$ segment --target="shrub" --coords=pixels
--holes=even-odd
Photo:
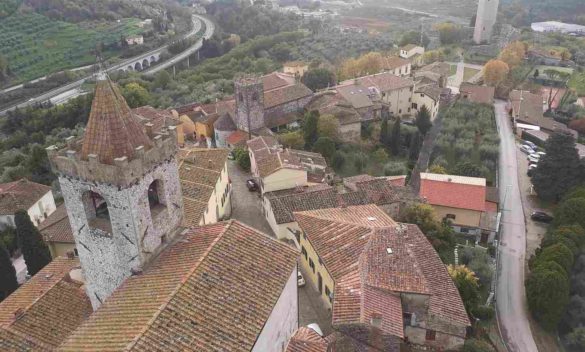
[[[573,254],[569,248],[565,245],[561,243],[558,243],[545,248],[537,255],[537,256],[533,263],[531,269],[537,267],[541,264],[551,261],[556,263],[564,269],[565,273],[569,274],[574,262],[574,258]]]
[[[384,165],[383,171],[384,169],[384,175],[387,176],[392,176],[403,175],[407,173],[407,170],[403,162],[389,162]]]
[[[536,266],[526,281],[526,293],[529,308],[535,318],[546,330],[553,331],[557,326],[564,312],[569,300],[569,281],[565,271],[557,264],[553,262],[548,262]]]
[[[491,346],[486,342],[478,339],[472,338],[466,340],[464,346],[462,350],[462,352],[492,352],[493,350]]]
[[[489,306],[480,305],[472,309],[472,315],[475,317],[484,321],[488,321],[494,318],[495,312],[494,308]]]

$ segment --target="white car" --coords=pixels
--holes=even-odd
[[[531,163],[528,168],[528,170],[532,170],[537,168],[538,165],[536,164]]]
[[[539,162],[540,158],[538,157],[532,156],[534,155],[529,155],[528,157],[528,161],[532,164],[537,164]]]
[[[528,154],[533,154],[534,152],[534,151],[530,146],[526,145],[522,145],[520,148],[521,151]]]
[[[536,150],[537,148],[536,144],[530,141],[524,141],[523,144],[529,146],[531,149]]]
[[[535,153],[541,156],[540,157],[544,156],[547,154],[544,152],[542,152],[538,151],[540,152]]]
[[[297,271],[297,279],[298,287],[302,287],[305,286],[306,283],[305,280],[300,271]]]

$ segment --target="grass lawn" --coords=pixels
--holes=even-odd
[[[118,42],[122,36],[132,35],[141,33],[142,29],[137,26],[139,19],[125,19],[117,23],[94,22],[81,24],[76,24],[53,20],[35,13],[15,13],[0,21],[0,51],[8,60],[11,69],[16,77],[16,81],[25,81],[51,73],[95,62],[95,56],[91,53],[98,43],[110,44]],[[104,56],[109,57],[114,56],[116,52],[106,51]]]
[[[585,73],[575,73],[571,78],[568,83],[569,87],[576,90],[578,96],[585,96]]]
[[[472,68],[466,67],[465,66],[464,71],[463,81],[466,82],[480,72],[480,70]]]

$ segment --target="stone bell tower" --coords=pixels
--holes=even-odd
[[[262,79],[258,77],[245,77],[235,81],[236,115],[235,122],[238,129],[249,132],[256,130],[265,126],[264,119],[264,88]]]
[[[84,138],[76,141],[69,137],[66,148],[59,150],[54,146],[47,149],[53,170],[58,176],[79,255],[88,295],[95,310],[130,276],[139,272],[177,233],[183,217],[181,188],[178,175],[176,130],[172,127],[154,134],[150,123],[145,126],[135,117],[115,84],[102,74],[98,81]]]

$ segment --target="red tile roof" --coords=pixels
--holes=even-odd
[[[193,228],[176,239],[142,274],[128,278],[104,303],[60,348],[64,351],[196,351],[250,351],[257,339],[296,266],[298,251],[236,221],[230,221]]]
[[[243,146],[248,139],[249,135],[248,132],[246,132],[241,130],[237,130],[232,133],[226,138],[227,143],[232,146]]]
[[[9,183],[0,184],[0,215],[14,215],[17,210],[27,210],[33,206],[37,202],[47,193],[51,191],[51,187],[41,184],[29,181],[26,179],[23,179]]]
[[[291,338],[286,348],[285,352],[327,352],[328,343],[325,339],[318,334],[312,329],[307,327],[300,327]]]
[[[39,225],[39,230],[43,236],[44,242],[70,243],[75,244],[75,240],[69,220],[65,204],[61,204],[48,218]]]
[[[102,163],[112,164],[114,159],[126,156],[130,160],[134,155],[136,147],[143,146],[147,149],[152,146],[152,142],[145,133],[139,120],[130,109],[116,84],[107,79],[97,81],[90,114],[85,133],[81,152],[82,158],[87,159],[89,154],[96,154]]]
[[[450,182],[438,181],[421,178],[420,196],[426,199],[428,204],[448,207],[460,209],[464,209],[478,211],[485,211],[486,187],[482,186]]]

